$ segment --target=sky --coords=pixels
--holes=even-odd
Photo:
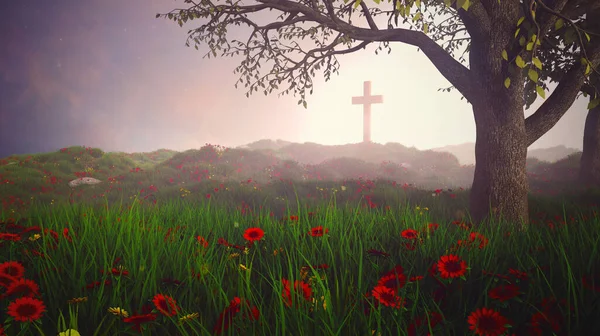
[[[297,104],[299,98],[292,95],[278,96],[276,90],[267,97],[260,91],[246,98],[244,85],[233,86],[240,75],[232,73],[243,57],[203,58],[209,48],[204,44],[197,50],[185,46],[188,30],[199,27],[204,21],[194,19],[181,27],[172,21],[154,16],[187,6],[182,0],[24,0],[0,2],[0,153],[0,158],[15,154],[48,152],[75,145],[101,148],[105,151],[147,152],[163,148],[181,151],[201,147],[206,143],[235,147],[263,139],[281,139],[297,143],[309,142],[330,145],[362,142],[363,136],[363,106],[352,104],[352,96],[363,96],[363,81],[371,81],[372,95],[383,95],[383,103],[372,105],[372,141],[383,144],[393,142],[420,149],[427,149],[475,141],[475,125],[471,107],[457,91],[439,92],[450,85],[418,48],[397,43],[390,44],[392,51],[375,54],[377,43],[354,53],[338,56],[339,72],[326,82],[320,70],[315,73],[313,94],[307,96],[308,110]],[[561,145],[581,149],[587,102],[583,97],[578,99],[557,125],[529,148],[543,148]],[[229,35],[245,41],[250,33],[249,28],[235,28]],[[276,14],[258,16],[259,23],[265,23]],[[525,115],[531,115],[541,103],[539,99]],[[385,28],[386,17],[375,21]],[[356,24],[366,27],[364,20],[355,19]]]

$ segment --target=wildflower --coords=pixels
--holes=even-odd
[[[250,242],[259,241],[264,236],[264,232],[262,229],[258,228],[249,228],[244,232],[243,237]]]
[[[81,336],[79,332],[76,330],[72,329],[68,329],[68,330],[59,333],[58,336]]]
[[[108,312],[116,316],[123,317],[121,318],[125,318],[129,317],[129,313],[125,310],[119,307],[109,307],[108,310]]]
[[[325,231],[322,226],[318,226],[313,228],[312,228],[308,234],[314,237],[319,237],[323,236],[324,233],[328,233],[329,231],[329,229],[325,229]]]
[[[156,320],[156,314],[149,313],[147,314],[139,315],[135,315],[123,319],[123,322],[128,323],[132,323],[134,324],[133,329],[139,332],[141,332],[141,324],[144,323],[150,322]]]
[[[500,301],[505,301],[510,299],[518,295],[519,293],[519,287],[513,284],[508,284],[510,285],[501,285],[494,288],[489,291],[488,292],[489,297],[493,299],[496,299]]]
[[[203,237],[201,236],[197,236],[197,240],[199,244],[203,246],[205,248],[207,248],[209,244],[207,240]]]
[[[179,322],[182,323],[191,321],[192,319],[196,319],[199,317],[199,313],[191,313],[193,314],[188,314],[183,316],[179,318]]]
[[[384,276],[378,281],[377,286],[384,286],[393,290],[396,291],[403,287],[405,287],[404,286],[406,282],[406,277],[404,274],[400,273],[395,273],[397,274],[389,274]]]
[[[445,279],[450,278],[455,278],[463,276],[466,272],[466,262],[455,255],[448,255],[440,257],[440,258],[437,264],[437,267],[440,273],[441,277]]]
[[[33,281],[25,278],[15,279],[8,287],[5,295],[8,296],[16,294],[20,294],[20,296],[27,297],[33,297],[37,295],[40,296],[39,290],[39,286]]]
[[[19,234],[5,233],[0,233],[0,240],[13,241],[19,241],[21,240],[21,236]]]
[[[379,301],[383,305],[393,308],[399,308],[403,307],[406,303],[404,299],[396,294],[396,290],[383,285],[375,286],[372,292],[373,297]]]
[[[27,297],[18,298],[9,304],[8,309],[8,315],[12,316],[16,321],[23,322],[31,322],[40,319],[42,315],[46,308],[43,301],[33,298]]]
[[[169,296],[161,294],[156,294],[152,300],[157,310],[166,316],[173,316],[177,314],[177,310],[179,309],[176,305],[176,301]]]
[[[402,237],[408,239],[415,239],[418,237],[418,233],[416,230],[412,229],[405,229],[407,230],[403,230],[401,234]]]
[[[294,290],[297,291],[301,289],[303,297],[308,301],[311,301],[312,290],[309,284],[302,281],[296,280],[294,283]],[[284,298],[286,306],[291,307],[292,305],[292,301],[290,284],[289,280],[285,279],[281,280],[284,287],[282,294],[283,299]]]
[[[478,309],[469,315],[467,320],[469,324],[469,329],[474,331],[475,335],[488,336],[497,336],[501,335],[505,333],[507,329],[505,326],[509,321],[505,317],[501,315],[497,312],[491,309],[486,308]]]
[[[27,239],[31,240],[29,241],[34,241],[42,237],[40,236],[42,235],[35,233],[37,234],[35,234]]]

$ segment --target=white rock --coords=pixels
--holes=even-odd
[[[70,181],[69,184],[70,187],[76,187],[82,184],[94,185],[102,182],[103,181],[90,177],[83,177],[81,178],[80,178]]]

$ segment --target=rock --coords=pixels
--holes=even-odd
[[[102,182],[103,181],[90,177],[83,177],[71,181],[69,182],[69,186],[73,188],[74,187],[76,187],[82,184],[94,185]]]

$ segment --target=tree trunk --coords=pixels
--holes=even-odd
[[[584,187],[593,187],[600,188],[600,106],[596,106],[588,112],[585,123],[583,141],[583,151],[580,163],[580,167],[579,178]],[[593,95],[589,97],[592,99]]]
[[[511,90],[504,90],[490,87],[480,101],[472,102],[476,125],[476,140],[475,153],[476,161],[474,177],[470,195],[470,213],[473,224],[477,225],[490,221],[508,223],[519,228],[528,223],[528,194],[529,186],[526,171],[527,145],[527,135],[521,96],[523,91],[516,87]]]

